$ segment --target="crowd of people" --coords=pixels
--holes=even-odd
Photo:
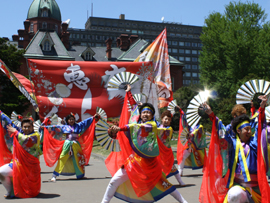
[[[168,181],[169,177],[174,176],[180,185],[185,185],[181,178],[184,168],[188,162],[193,169],[203,169],[203,178],[199,201],[204,203],[225,202],[233,203],[256,202],[266,202],[261,192],[262,188],[266,191],[269,186],[266,177],[267,167],[256,161],[261,157],[268,157],[268,152],[267,128],[264,110],[266,105],[267,97],[262,95],[260,107],[255,114],[254,108],[251,118],[246,114],[246,109],[241,105],[235,105],[232,111],[233,120],[229,125],[225,126],[220,119],[216,116],[207,103],[202,104],[202,108],[212,121],[212,128],[211,139],[208,154],[206,152],[207,144],[203,126],[199,124],[193,129],[188,125],[184,111],[177,105],[176,110],[180,112],[179,135],[183,129],[187,129],[187,141],[184,146],[178,140],[177,153],[178,166],[174,166],[174,156],[171,146],[171,142],[173,131],[171,124],[173,117],[172,113],[167,110],[162,113],[160,117],[161,124],[155,119],[155,109],[151,103],[136,103],[131,93],[131,88],[128,84],[125,99],[120,119],[119,126],[113,125],[108,129],[109,136],[113,139],[118,139],[121,148],[121,152],[112,152],[104,162],[112,176],[101,202],[108,203],[114,196],[126,202],[156,202],[170,193],[178,202],[188,203],[175,186]],[[75,123],[75,117],[72,113],[65,118],[65,125],[50,125],[50,117],[46,118],[40,127],[39,132],[34,132],[32,119],[22,118],[21,127],[14,125],[7,115],[1,112],[0,135],[0,179],[7,192],[3,197],[8,198],[18,197],[23,198],[36,197],[40,193],[41,183],[39,157],[43,153],[46,164],[51,167],[58,162],[50,180],[54,183],[59,175],[76,175],[77,179],[83,178],[85,174],[85,166],[89,161],[95,135],[95,124],[101,117],[97,114],[79,123]],[[8,148],[6,140],[12,140],[12,146]],[[128,102],[131,106],[131,113],[128,112]],[[64,139],[54,139],[59,136]],[[24,180],[24,184],[19,183]]]

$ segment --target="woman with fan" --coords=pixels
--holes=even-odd
[[[171,183],[169,183],[164,174],[160,163],[157,158],[159,154],[159,148],[157,138],[157,126],[155,121],[153,120],[155,112],[153,105],[148,103],[144,103],[139,108],[139,117],[136,123],[123,126],[124,127],[113,126],[109,129],[109,133],[112,138],[116,138],[118,132],[125,132],[133,151],[127,159],[124,164],[114,175],[107,188],[103,198],[102,203],[107,203],[115,196],[125,201],[132,202],[152,202],[157,201],[170,193],[178,202],[187,203],[181,195]]]
[[[58,162],[53,174],[51,181],[56,183],[56,177],[60,175],[72,175],[76,174],[77,179],[83,178],[85,174],[84,168],[85,164],[88,164],[92,148],[94,137],[95,122],[99,120],[99,116],[98,114],[85,120],[75,124],[75,115],[72,113],[65,118],[67,124],[58,126],[59,125],[54,125],[40,126],[44,131],[44,138],[43,149],[44,159],[47,165],[51,167],[55,164],[58,158]],[[52,137],[52,133],[54,136],[55,134],[62,135],[66,140],[57,140]]]
[[[40,164],[39,160],[40,150],[39,148],[40,138],[39,134],[34,132],[33,127],[33,122],[31,118],[23,118],[21,121],[21,128],[14,125],[11,121],[5,114],[0,111],[1,116],[0,129],[0,166],[0,179],[3,185],[7,189],[7,194],[3,197],[7,198],[11,198],[15,196],[21,198],[27,198],[34,197],[38,195],[40,191],[41,182],[40,171]],[[4,136],[4,132],[8,132],[8,134],[13,141],[13,146],[11,149],[13,153],[10,152],[5,142]]]
[[[232,126],[234,133],[232,133],[231,129],[227,130],[220,120],[215,115],[207,104],[203,104],[205,111],[209,116],[213,123],[211,141],[209,149],[209,154],[205,168],[200,194],[200,202],[227,202],[231,203],[246,202],[269,202],[269,186],[266,177],[267,164],[264,163],[264,157],[267,157],[267,142],[265,116],[265,107],[267,98],[265,95],[258,98],[262,101],[260,105],[258,123],[251,121],[246,114],[239,115],[233,119]],[[220,149],[227,149],[227,156],[221,156]],[[255,127],[255,132],[251,132],[254,125]],[[227,163],[224,159],[228,159]],[[229,166],[226,167],[226,162]],[[261,193],[263,189],[264,193]]]

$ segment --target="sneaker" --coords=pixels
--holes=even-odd
[[[56,177],[52,177],[51,180],[51,182],[56,182]]]

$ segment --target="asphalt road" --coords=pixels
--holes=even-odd
[[[59,203],[57,202],[80,203],[86,202],[93,203],[100,203],[104,194],[106,188],[111,178],[110,173],[108,172],[103,160],[98,156],[91,156],[91,157],[89,166],[86,166],[86,176],[84,179],[78,180],[73,176],[60,176],[55,184],[49,181],[52,175],[54,168],[50,168],[46,166],[42,156],[41,159],[41,170],[42,168],[41,176],[42,180],[41,191],[37,197],[28,199],[15,199],[5,200],[3,196],[6,192],[3,186],[0,183],[0,202],[21,202],[33,203],[40,202],[50,202]],[[177,190],[180,192],[189,203],[195,203],[199,202],[198,200],[200,188],[202,177],[202,170],[197,170],[185,169],[184,174],[183,181],[188,185],[185,187],[181,187],[177,186]],[[157,202],[164,203],[173,203],[178,202],[170,195],[168,195],[162,199]],[[168,180],[173,184],[177,184],[176,178],[172,177]],[[110,203],[117,203],[122,201],[114,197]]]

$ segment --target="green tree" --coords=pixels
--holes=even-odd
[[[230,2],[225,8],[224,14],[217,12],[211,13],[205,21],[205,24],[201,38],[203,45],[202,51],[200,56],[201,76],[201,83],[216,90],[218,93],[218,99],[212,102],[211,103],[212,109],[223,119],[224,123],[228,123],[232,119],[230,115],[231,110],[235,102],[235,98],[237,91],[241,85],[250,79],[262,79],[269,80],[270,76],[269,65],[270,67],[270,23],[264,23],[267,16],[262,8],[258,4],[254,3]]]
[[[0,97],[0,110],[1,110],[8,115],[10,115],[12,111],[15,111],[20,114],[24,112],[29,106],[30,105],[28,101],[25,97],[13,84],[7,77],[7,76],[1,73],[0,76],[0,90],[1,88]],[[23,58],[24,50],[18,50],[15,46],[11,45],[7,45],[6,40],[2,38],[0,38],[0,58],[12,71],[17,72],[18,72],[21,62]]]

